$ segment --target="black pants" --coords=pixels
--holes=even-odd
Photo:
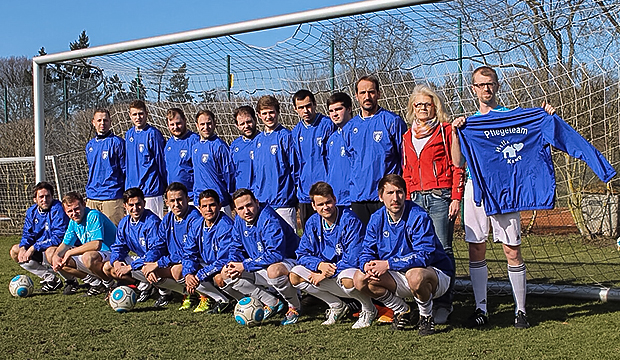
[[[373,213],[383,207],[385,205],[380,201],[363,201],[359,202],[352,202],[351,207],[352,211],[357,215],[364,225],[368,224],[370,217]]]
[[[316,212],[313,208],[311,203],[298,203],[299,216],[302,228],[302,231],[305,230],[305,225],[310,216],[314,214]]]

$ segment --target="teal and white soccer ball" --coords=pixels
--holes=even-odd
[[[24,275],[18,275],[11,279],[9,286],[9,290],[12,295],[16,297],[26,297],[32,294],[34,290],[34,285],[32,281],[28,276]]]
[[[125,286],[119,286],[112,291],[109,298],[109,303],[112,308],[117,312],[122,313],[127,312],[133,309],[136,303],[137,296],[134,290],[129,287]]]
[[[250,326],[255,325],[259,323],[263,320],[264,313],[263,304],[258,300],[251,297],[243,297],[236,305],[233,314],[236,322],[242,325]]]

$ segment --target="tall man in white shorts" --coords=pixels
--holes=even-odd
[[[476,305],[476,311],[465,321],[465,326],[472,328],[488,324],[487,301],[487,292],[488,270],[486,259],[486,242],[489,232],[489,221],[493,230],[493,242],[501,242],[508,265],[508,276],[512,287],[515,304],[515,328],[524,329],[530,326],[527,320],[525,307],[526,299],[526,268],[520,251],[521,237],[521,221],[519,212],[492,215],[487,217],[484,206],[476,206],[473,197],[473,185],[469,178],[465,187],[463,210],[464,208],[465,241],[469,244],[469,269]],[[474,71],[472,77],[472,90],[478,98],[479,110],[474,116],[487,114],[492,111],[508,111],[509,109],[499,105],[496,96],[499,89],[498,77],[496,71],[486,66],[481,66]],[[459,117],[453,121],[453,126],[460,128],[465,124],[465,117]],[[551,115],[556,111],[551,105],[543,103],[542,107]],[[452,153],[456,163],[462,163],[461,154]],[[454,136],[453,141],[459,142],[458,137]]]
[[[362,306],[358,321],[353,325],[353,329],[369,327],[378,313],[369,296],[355,289],[353,280],[357,267],[358,259],[365,228],[361,221],[348,207],[336,207],[337,201],[331,186],[325,182],[320,181],[310,186],[309,195],[312,206],[316,212],[306,222],[305,230],[298,249],[296,253],[299,264],[292,269],[289,275],[290,282],[298,289],[302,290],[324,301],[329,307],[326,320],[322,325],[332,325],[345,316],[348,311],[348,305],[339,298],[349,298],[358,300]]]
[[[432,314],[433,299],[441,296],[448,290],[454,270],[451,260],[445,253],[441,244],[435,233],[433,223],[425,210],[411,201],[406,201],[406,183],[400,175],[390,174],[380,180],[378,186],[379,199],[386,205],[371,215],[359,260],[360,270],[356,272],[354,280],[356,289],[364,292],[394,311],[392,330],[404,330],[410,321],[410,307],[402,298],[413,296],[418,305],[420,316],[418,324],[419,334],[423,336],[435,334],[435,326]]]

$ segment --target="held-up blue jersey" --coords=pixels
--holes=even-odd
[[[156,241],[161,242],[153,244],[154,248],[164,248],[162,256],[156,259],[152,257],[150,251],[147,255],[147,261],[152,262],[157,261],[158,267],[163,268],[182,263],[184,251],[184,245],[187,240],[191,228],[202,222],[202,217],[199,211],[194,207],[190,205],[184,218],[178,221],[174,214],[170,211],[163,218],[159,227],[159,232]]]
[[[235,191],[241,188],[245,188],[253,191],[254,181],[253,162],[255,147],[255,139],[257,138],[258,134],[254,138],[250,139],[241,136],[237,138],[231,143],[230,148],[231,157],[234,167]]]
[[[158,251],[166,251],[163,248],[155,249],[152,243],[157,243],[158,231],[161,221],[158,216],[148,209],[145,209],[140,219],[136,222],[133,221],[130,215],[125,216],[119,223],[116,236],[116,241],[111,247],[110,265],[118,261],[124,261],[130,251],[134,253],[139,257],[129,264],[133,270],[140,270],[144,264],[147,252],[151,252],[154,257],[159,257]]]
[[[231,202],[231,198],[230,194],[234,186],[234,170],[230,155],[230,151],[228,145],[216,135],[212,135],[208,140],[201,140],[195,143],[192,152],[192,159],[194,170],[194,203],[199,205],[199,193],[207,189],[211,189],[217,192],[220,199],[221,207],[228,206]]]
[[[346,124],[343,129],[343,135],[347,151],[351,158],[351,178],[352,184],[349,198],[354,202],[363,201],[378,201],[377,185],[381,178],[388,174],[402,174],[401,159],[401,150],[402,136],[407,131],[407,126],[401,117],[380,107],[373,116],[366,118],[357,115]]]
[[[517,108],[506,112],[493,111],[487,114],[469,117],[461,131],[461,149],[467,162],[474,186],[474,201],[480,206],[482,200],[487,215],[506,213],[526,210],[549,209],[554,207],[556,185],[550,145],[574,157],[585,161],[598,177],[606,183],[617,173],[603,155],[569,125],[556,115],[549,115],[541,108],[527,109]]]
[[[294,151],[292,137],[290,131],[279,124],[277,129],[270,133],[262,132],[258,134],[255,140],[256,146],[253,165],[255,177],[254,189],[254,193],[257,199],[263,204],[268,204],[275,208],[295,206],[297,202],[295,191],[294,174],[297,168],[296,158]]]
[[[351,176],[351,161],[343,138],[342,129],[338,129],[333,132],[327,141],[326,151],[327,173],[327,178],[326,182],[331,185],[337,200],[337,205],[349,206],[351,204],[350,195],[350,190],[352,185]]]
[[[184,247],[184,255],[182,263],[182,273],[184,278],[188,274],[194,274],[200,282],[211,278],[222,270],[227,263],[229,258],[229,249],[232,238],[233,220],[222,212],[220,212],[216,221],[211,227],[206,226],[206,222],[196,222],[196,226],[192,228]]]
[[[336,265],[336,274],[348,268],[358,268],[358,259],[365,231],[364,225],[350,209],[343,207],[339,207],[337,220],[331,228],[326,228],[326,224],[323,220],[320,215],[316,213],[311,216],[306,223],[305,230],[296,253],[299,264],[304,266],[311,271],[318,272],[318,265],[322,262],[332,263]]]
[[[40,211],[36,204],[31,206],[26,212],[21,239],[18,247],[24,247],[26,250],[33,246],[35,251],[43,251],[52,246],[58,246],[62,241],[69,223],[69,219],[66,214],[60,201],[53,200],[49,211]]]
[[[125,136],[126,148],[126,176],[125,189],[136,187],[140,188],[144,193],[145,197],[153,197],[163,195],[166,187],[166,173],[164,153],[165,141],[160,131],[149,124],[142,130],[136,130],[134,126],[128,130]]]
[[[411,268],[418,267],[425,268],[431,266],[441,270],[445,274],[451,277],[454,275],[454,269],[451,261],[445,253],[441,243],[435,233],[433,223],[425,210],[411,201],[406,201],[402,217],[396,224],[391,221],[385,206],[371,215],[363,243],[362,250],[359,260],[359,268],[363,271],[365,264],[372,260],[387,260],[389,264],[389,269],[396,271],[406,271]]]
[[[104,200],[121,199],[125,188],[125,176],[126,156],[125,142],[123,139],[115,135],[110,131],[107,135],[97,136],[89,141],[86,146],[86,157],[88,165],[88,178],[86,186],[86,196],[88,199],[104,201]]]
[[[79,246],[91,241],[101,241],[100,251],[110,251],[110,247],[114,244],[116,235],[117,227],[106,215],[95,209],[89,209],[87,206],[84,211],[85,213],[80,223],[70,219],[68,227],[63,239],[63,243],[70,247]]]
[[[165,148],[165,159],[167,174],[167,183],[179,182],[187,187],[190,199],[194,198],[193,194],[194,176],[192,161],[192,149],[194,144],[199,141],[200,137],[195,132],[187,131],[183,137],[179,138],[172,136],[168,139]]]
[[[269,206],[261,206],[260,212],[257,219],[253,225],[249,225],[240,217],[236,215],[232,235],[232,240],[229,251],[229,260],[238,262],[242,261],[246,271],[256,271],[267,267],[272,264],[277,263],[286,258],[293,259],[300,240],[294,230]]]
[[[292,139],[299,166],[295,176],[295,182],[297,186],[297,197],[300,203],[310,203],[309,191],[311,186],[318,181],[325,181],[327,172],[326,165],[326,161],[324,156],[327,140],[334,130],[335,126],[329,117],[319,113],[317,113],[313,123],[309,125],[303,120],[298,123],[292,130]]]

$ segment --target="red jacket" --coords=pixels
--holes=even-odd
[[[409,129],[403,136],[403,177],[406,182],[408,194],[406,195],[408,199],[411,192],[417,191],[447,188],[451,188],[451,200],[462,200],[464,189],[464,168],[457,167],[453,164],[450,151],[451,147],[452,126],[448,123],[441,123],[435,130],[421,152],[419,159],[415,150],[411,139],[413,130]]]

